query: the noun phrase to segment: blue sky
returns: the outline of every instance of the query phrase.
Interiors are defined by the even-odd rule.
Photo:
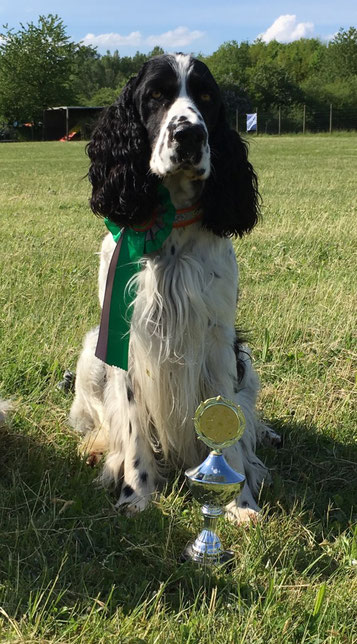
[[[20,22],[35,22],[40,14],[57,13],[63,20],[72,39],[97,46],[99,53],[118,48],[121,55],[133,55],[135,51],[148,52],[158,43],[167,51],[177,51],[211,53],[227,40],[253,40],[260,34],[267,41],[275,38],[285,43],[298,38],[315,36],[328,40],[342,27],[357,26],[357,0],[294,0],[214,0],[107,0],[30,0],[26,3],[9,0],[0,0],[0,25],[7,24],[16,29]]]

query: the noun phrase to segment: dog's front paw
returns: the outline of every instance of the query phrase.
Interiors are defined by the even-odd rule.
[[[129,517],[134,516],[140,512],[146,509],[148,502],[143,499],[137,499],[131,503],[118,501],[115,505],[115,508],[121,513]]]
[[[240,495],[225,507],[226,512],[225,516],[231,521],[239,525],[242,524],[247,524],[251,522],[256,523],[260,517],[260,509],[253,497],[248,484],[246,482]]]
[[[238,525],[246,525],[252,523],[257,523],[261,517],[260,512],[254,509],[247,507],[241,507],[234,501],[226,507],[225,517],[230,521]]]
[[[129,516],[131,516],[146,509],[151,499],[151,494],[142,494],[138,491],[133,489],[130,485],[124,483],[122,487],[121,493],[119,499],[115,505],[115,508],[120,511]]]
[[[276,433],[273,429],[266,425],[261,424],[258,435],[258,440],[260,444],[277,448],[281,447],[282,441],[280,435]]]

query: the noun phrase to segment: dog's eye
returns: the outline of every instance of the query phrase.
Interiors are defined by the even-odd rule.
[[[211,99],[211,95],[208,93],[202,93],[200,96],[201,100],[205,102],[209,102]]]
[[[155,90],[151,92],[151,96],[156,100],[160,100],[163,96],[162,92],[157,90]]]

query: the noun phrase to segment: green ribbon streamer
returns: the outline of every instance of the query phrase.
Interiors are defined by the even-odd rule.
[[[160,249],[171,232],[176,214],[176,210],[171,201],[169,191],[161,185],[158,189],[159,195],[159,207],[158,216],[150,229],[140,231],[128,227],[122,228],[105,218],[105,223],[108,229],[112,233],[114,241],[118,243],[121,237],[121,246],[115,272],[110,306],[106,356],[104,361],[108,364],[119,367],[124,370],[128,370],[128,359],[130,335],[130,326],[133,308],[132,303],[136,295],[135,289],[131,284],[128,288],[129,280],[141,270],[141,260],[143,256]]]

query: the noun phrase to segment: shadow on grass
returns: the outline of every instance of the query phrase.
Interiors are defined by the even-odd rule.
[[[349,444],[343,444],[318,432],[315,426],[275,419],[267,422],[282,437],[282,447],[278,449],[260,449],[260,455],[266,462],[272,475],[272,485],[265,489],[264,498],[274,506],[278,505],[288,513],[297,504],[302,505],[312,520],[318,522],[324,530],[339,532],[347,528],[356,517],[357,509],[357,445],[354,441]]]
[[[157,594],[162,587],[165,599],[175,612],[194,601],[202,590],[209,594],[211,588],[217,586],[222,602],[238,597],[247,605],[254,603],[265,589],[251,582],[252,570],[242,571],[204,573],[191,564],[179,564],[182,548],[198,531],[199,521],[197,512],[193,511],[191,499],[179,490],[169,491],[164,499],[133,519],[117,513],[113,506],[114,498],[94,484],[95,473],[76,457],[75,444],[60,448],[41,443],[37,436],[15,434],[15,430],[1,432],[2,460],[1,487],[0,602],[10,616],[33,615],[37,603],[56,620],[70,607],[78,606],[78,614],[87,613],[95,601],[111,614],[120,606],[125,614]],[[264,551],[264,532],[269,530],[269,517],[293,514],[297,504],[304,509],[302,522],[306,521],[317,543],[328,532],[338,534],[351,524],[353,505],[356,501],[356,478],[357,446],[343,445],[317,434],[313,428],[276,421],[271,424],[283,437],[283,446],[280,450],[265,449],[260,452],[272,471],[272,485],[264,490],[262,500],[270,505],[267,522],[248,532],[242,528],[228,527],[229,538],[237,539],[238,548],[247,547],[253,563],[260,560],[264,578],[267,561],[278,561],[283,537],[272,538]],[[291,537],[290,567],[298,571],[328,577],[336,568],[335,559],[326,555],[319,559],[318,548],[297,548],[299,542]],[[247,544],[247,533],[253,545]]]
[[[0,435],[2,450],[2,468],[0,480],[0,603],[10,617],[34,616],[36,606],[46,606],[46,612],[63,618],[63,609],[78,605],[78,613],[86,612],[95,601],[113,611],[120,605],[126,614],[132,611],[137,605],[154,596],[163,583],[174,605],[179,608],[181,590],[185,590],[192,599],[196,596],[203,583],[209,584],[194,566],[179,564],[179,556],[186,542],[192,538],[192,533],[180,516],[185,500],[184,494],[173,494],[177,508],[160,508],[155,503],[145,512],[132,518],[119,514],[113,507],[114,498],[104,490],[95,486],[96,472],[87,466],[77,457],[74,443],[72,456],[68,456],[68,445],[61,449],[44,444],[36,437],[16,433],[16,428],[9,430],[2,428]]]

